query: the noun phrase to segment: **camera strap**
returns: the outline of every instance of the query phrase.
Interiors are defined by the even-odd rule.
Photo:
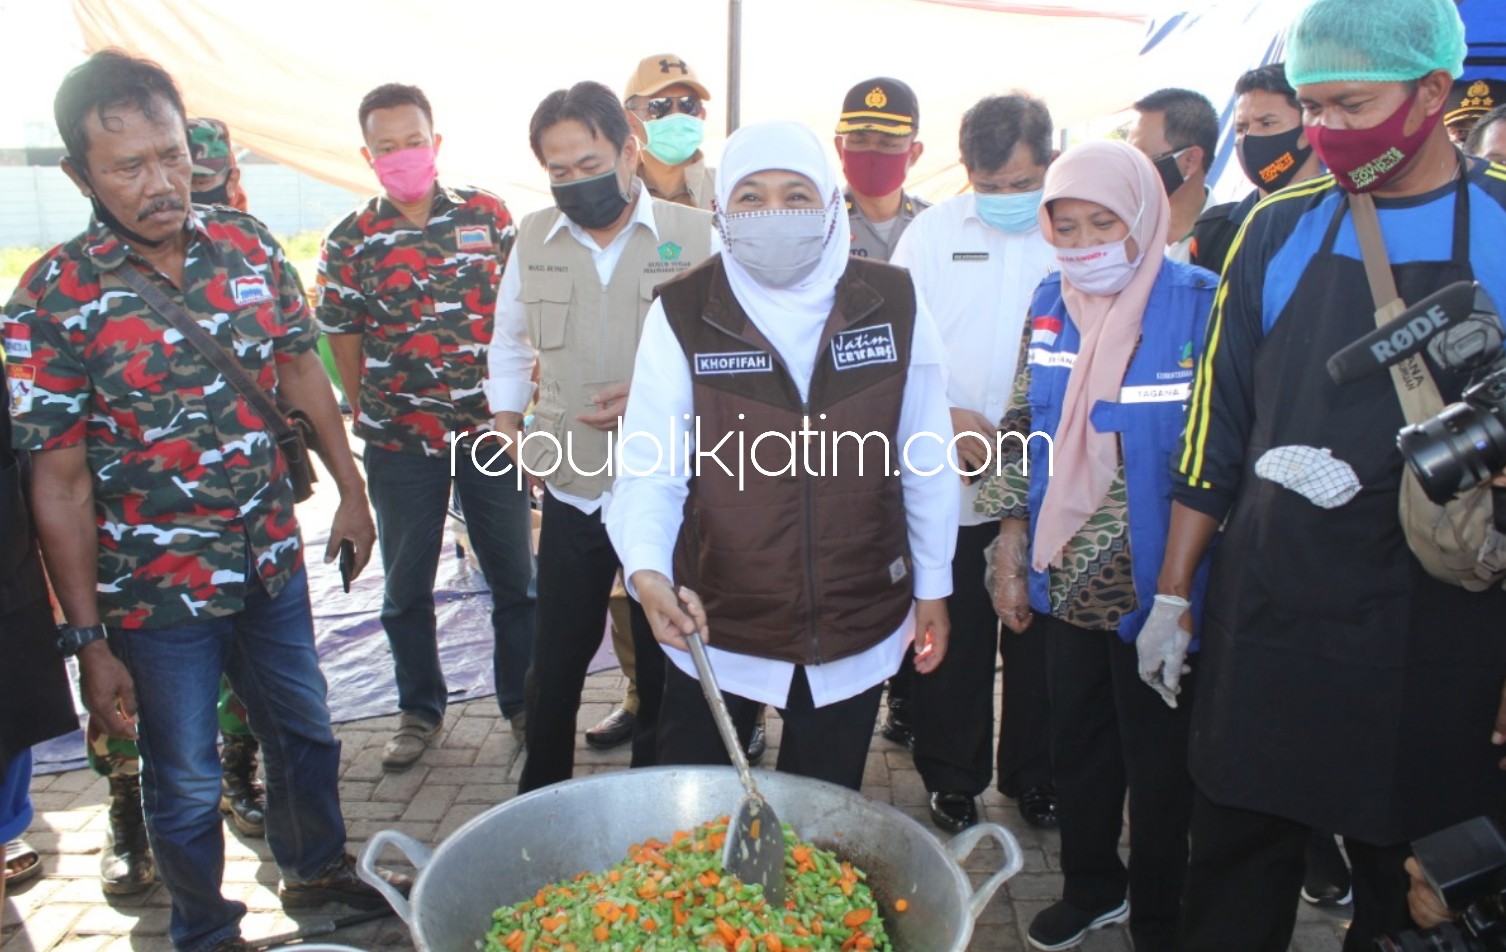
[[[1407,306],[1397,289],[1380,227],[1373,197],[1369,193],[1349,194],[1348,200],[1362,254],[1362,258],[1376,308],[1375,315],[1377,326],[1383,326],[1404,312]],[[1440,413],[1444,406],[1441,394],[1421,354],[1403,360],[1389,369],[1406,419],[1409,424],[1418,424]]]

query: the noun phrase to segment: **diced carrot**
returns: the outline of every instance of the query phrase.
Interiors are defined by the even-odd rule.
[[[874,940],[869,936],[862,933],[858,933],[857,949],[862,950],[872,950],[875,946]]]
[[[718,933],[724,941],[730,944],[735,944],[738,938],[738,932],[719,915],[714,921]]]
[[[901,898],[896,900],[894,907],[896,912],[903,913],[907,911],[909,907],[908,900]]]
[[[809,850],[805,846],[797,845],[792,849],[791,854],[797,864],[808,862],[810,858]]]
[[[871,916],[871,910],[867,908],[860,908],[848,912],[843,918],[843,924],[850,928],[856,927],[868,921]]]
[[[779,937],[771,933],[763,935],[760,941],[768,952],[783,952],[783,945]]]
[[[630,903],[626,905],[624,914],[629,922],[636,922],[639,915],[639,910],[636,904]]]
[[[658,927],[656,920],[645,918],[640,924],[640,926],[644,931],[652,933],[657,931]]]
[[[594,937],[599,941],[606,942],[610,934],[608,927],[604,924],[598,924],[593,930]]]
[[[611,883],[614,884],[620,883],[622,877],[620,872],[616,870],[611,870],[608,874],[608,878]]]

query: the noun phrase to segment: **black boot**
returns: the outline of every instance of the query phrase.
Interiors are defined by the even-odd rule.
[[[226,734],[221,753],[222,775],[222,794],[219,811],[229,818],[235,829],[245,837],[265,837],[265,802],[263,789],[256,779],[258,744],[252,735],[232,735]]]
[[[140,776],[136,775],[113,776],[108,777],[110,793],[109,822],[106,845],[101,854],[100,867],[102,890],[106,895],[119,896],[139,893],[151,887],[156,881],[154,864],[147,838],[141,798]]]

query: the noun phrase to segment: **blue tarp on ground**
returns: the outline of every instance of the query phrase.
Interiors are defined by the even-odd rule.
[[[311,500],[298,506],[305,542],[310,591],[320,664],[327,681],[332,719],[337,723],[396,713],[397,699],[390,652],[380,621],[383,587],[380,559],[375,558],[348,594],[342,591],[337,566],[323,564],[322,558],[337,497],[331,480],[324,478]],[[435,590],[440,656],[452,703],[493,695],[491,603],[485,581],[472,560],[459,557],[460,532],[451,532],[442,553]],[[35,747],[35,770],[42,774],[84,766],[84,734],[80,731]],[[619,666],[607,637],[588,668],[592,672]],[[452,530],[460,528],[452,518]]]

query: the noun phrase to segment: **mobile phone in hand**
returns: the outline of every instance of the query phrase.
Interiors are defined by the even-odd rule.
[[[354,544],[350,539],[341,540],[339,550],[338,563],[344,592],[349,594],[351,587],[351,582],[354,572]]]

